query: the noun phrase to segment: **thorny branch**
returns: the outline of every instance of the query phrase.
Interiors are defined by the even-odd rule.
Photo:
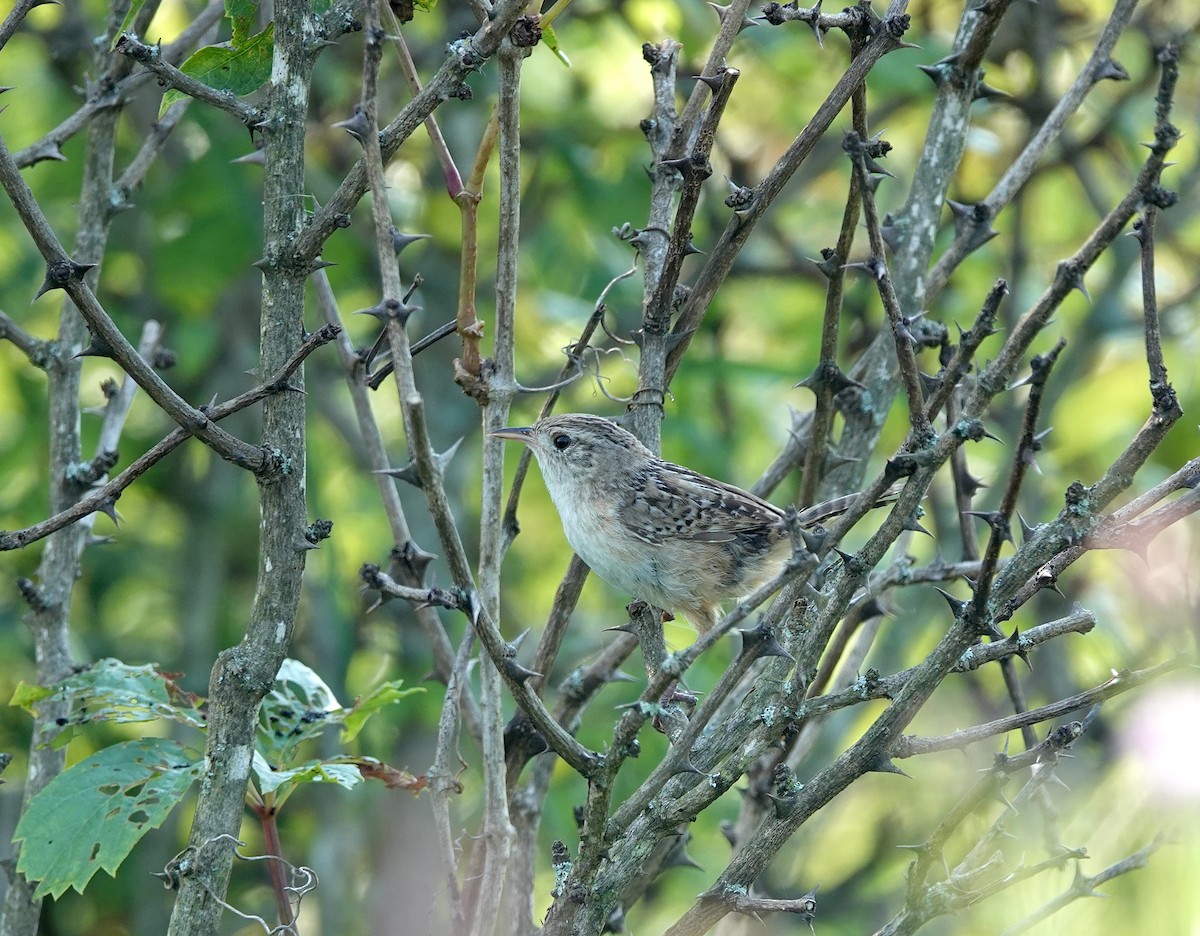
[[[183,428],[176,428],[116,476],[64,510],[41,522],[21,530],[0,532],[0,551],[21,548],[47,536],[97,511],[111,508],[125,489],[194,434]],[[296,390],[289,382],[309,354],[338,336],[341,330],[338,325],[327,325],[308,336],[281,369],[261,384],[227,401],[202,407],[204,415],[214,423],[258,403],[272,394]]]
[[[1155,532],[1200,508],[1200,458],[1121,509],[1102,515],[1182,415],[1164,365],[1154,272],[1156,213],[1173,202],[1158,180],[1178,133],[1168,122],[1176,52],[1166,49],[1155,142],[1137,181],[1014,328],[990,363],[973,375],[974,355],[992,331],[1008,284],[998,279],[968,332],[943,345],[942,371],[928,383],[918,368],[912,296],[936,294],[963,258],[993,235],[991,220],[1011,201],[1092,85],[1113,73],[1110,51],[1133,10],[1133,0],[1121,0],[1080,77],[989,197],[976,206],[955,206],[956,239],[924,282],[931,242],[892,261],[917,264],[893,280],[873,190],[873,139],[867,136],[863,79],[882,56],[905,45],[905,2],[895,0],[881,21],[864,2],[836,14],[769,3],[762,15],[770,23],[803,22],[817,35],[840,28],[851,38],[852,62],[805,128],[757,187],[734,186],[733,215],[690,289],[680,288],[714,141],[739,71],[725,62],[750,5],[742,0],[717,9],[721,25],[709,59],[681,114],[674,113],[677,42],[648,46],[656,94],[655,116],[643,126],[654,154],[651,222],[638,234],[645,286],[639,384],[632,406],[640,435],[655,448],[668,385],[705,313],[753,229],[847,103],[854,101],[853,132],[845,139],[854,167],[836,250],[824,258],[829,287],[800,506],[815,500],[840,389],[866,396],[867,387],[837,366],[842,278],[861,209],[872,251],[864,266],[877,282],[907,398],[912,435],[841,520],[799,538],[792,563],[687,649],[655,659],[644,693],[622,713],[603,755],[574,739],[582,711],[630,652],[634,641],[622,634],[592,664],[573,667],[552,715],[541,697],[588,570],[576,559],[569,567],[529,670],[500,634],[499,560],[517,533],[516,506],[530,454],[526,451],[501,519],[499,446],[485,442],[485,528],[478,586],[450,505],[411,361],[422,345],[408,339],[411,290],[401,283],[384,173],[385,163],[421,122],[427,125],[448,189],[463,210],[462,290],[456,323],[465,345],[458,380],[484,407],[485,430],[501,425],[517,386],[512,375],[519,189],[517,92],[520,56],[508,37],[525,3],[478,4],[481,29],[450,44],[443,68],[423,86],[403,38],[394,41],[414,99],[380,132],[375,89],[383,40],[378,2],[367,2],[363,155],[332,198],[270,261],[305,270],[365,191],[371,191],[382,282],[378,307],[392,359],[372,377],[340,331],[328,279],[318,270],[318,295],[330,326],[307,338],[275,377],[228,403],[193,408],[173,394],[120,335],[84,280],[88,267],[68,257],[18,181],[16,161],[0,146],[0,177],[49,265],[45,288],[64,288],[88,319],[96,350],[111,354],[181,426],[125,471],[41,525],[0,536],[0,547],[15,549],[113,504],[124,488],[192,434],[256,472],[271,470],[263,453],[214,427],[224,416],[292,387],[288,378],[319,344],[338,338],[396,545],[392,570],[365,565],[361,574],[370,589],[414,603],[447,688],[432,779],[438,837],[455,931],[488,932],[497,918],[516,815],[520,901],[532,894],[537,828],[553,769],[552,757],[537,761],[525,786],[517,788],[523,766],[547,744],[588,781],[578,857],[555,851],[559,883],[545,932],[594,931],[614,921],[664,865],[646,852],[686,842],[680,830],[788,736],[818,724],[821,716],[877,698],[891,703],[856,742],[802,786],[782,763],[765,819],[671,934],[701,933],[727,913],[792,912],[810,921],[817,909],[814,893],[786,900],[750,892],[761,870],[808,818],[867,771],[896,772],[891,759],[955,748],[1066,715],[1189,664],[1185,657],[1130,672],[1058,701],[935,738],[903,737],[902,731],[944,678],[1017,657],[1067,633],[1089,633],[1096,617],[1085,609],[1005,637],[996,629],[1089,548],[1144,548]],[[1000,560],[1023,481],[1041,442],[1037,427],[1046,375],[1063,347],[1032,359],[1034,375],[1014,462],[998,509],[977,514],[991,529],[984,553],[913,569],[902,555],[884,572],[872,571],[914,526],[918,504],[941,467],[988,434],[982,421],[1064,299],[1137,211],[1152,415],[1127,449],[1092,487],[1072,486],[1059,518],[1032,529],[1011,558]],[[948,598],[955,621],[924,661],[886,676],[872,669],[829,685],[847,644],[833,632],[886,590],[970,576],[971,599]],[[669,684],[782,586],[783,594],[757,625],[743,630],[741,652],[685,723],[670,732],[671,747],[643,783],[613,809],[614,783]],[[413,476],[423,491],[453,578],[451,588],[425,586],[421,573],[429,559],[410,537],[366,393],[394,368]],[[460,94],[470,73],[498,53],[503,103],[484,132],[473,172],[464,184],[431,115],[441,100]],[[494,359],[483,358],[483,327],[474,310],[477,208],[483,175],[499,139],[503,231]],[[1079,722],[1060,727],[1022,754],[1001,757],[920,849],[908,882],[911,906],[954,829],[1016,769],[1052,763],[1084,730]],[[485,835],[465,873],[459,866],[450,810],[459,720],[483,747],[487,793]],[[926,69],[939,86],[939,107],[951,98],[965,110],[982,88],[979,65],[1010,3],[998,0],[966,11],[955,56]],[[160,50],[124,35],[117,49],[169,83],[255,126],[264,112],[184,76]],[[973,854],[954,869],[958,906],[1079,856],[1065,849],[984,885]],[[51,158],[60,141],[133,91],[141,73],[108,84],[26,158]],[[899,502],[875,535],[853,553],[838,549],[846,533],[896,480],[908,479]],[[123,206],[184,109],[177,104],[114,189]],[[1048,903],[1027,925],[1119,873],[1143,865],[1157,842]],[[47,347],[0,312],[0,332],[36,366]],[[605,312],[603,294],[562,369],[564,380],[576,371]],[[476,634],[486,649],[483,704],[477,706],[468,682]],[[433,608],[461,611],[469,625],[456,649]],[[519,711],[500,739],[500,679],[518,701]],[[0,27],[1,48],[33,3],[22,0]],[[948,428],[938,437],[932,423],[945,410]],[[533,926],[526,908],[511,927]],[[957,159],[943,165],[947,185]],[[940,196],[921,209],[940,211]]]

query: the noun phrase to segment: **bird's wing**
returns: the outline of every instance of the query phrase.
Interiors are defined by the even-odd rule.
[[[712,543],[731,542],[738,536],[784,525],[784,514],[780,509],[750,493],[682,467],[659,461],[639,475],[627,493],[622,517],[641,540],[658,545],[668,538]]]

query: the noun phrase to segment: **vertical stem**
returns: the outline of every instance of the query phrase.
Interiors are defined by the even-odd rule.
[[[504,42],[499,53],[498,150],[500,177],[499,200],[499,245],[496,290],[496,315],[493,363],[483,412],[484,452],[480,526],[479,590],[482,608],[493,620],[500,621],[500,576],[505,544],[503,521],[503,441],[489,434],[506,425],[514,387],[514,332],[520,223],[520,70],[526,51]],[[471,933],[481,936],[494,932],[515,833],[509,818],[503,733],[502,681],[492,657],[481,653],[482,749],[485,797],[482,844],[485,850]]]
[[[169,936],[215,936],[224,909],[215,901],[226,893],[234,855],[232,840],[217,837],[238,835],[254,746],[259,706],[286,655],[294,628],[305,559],[305,412],[303,392],[275,394],[264,401],[262,443],[275,465],[257,478],[260,508],[258,580],[247,630],[240,644],[219,654],[210,678],[209,728],[204,773],[190,837],[197,854],[194,873],[184,876],[170,922]],[[278,369],[298,347],[304,335],[303,314],[307,268],[291,261],[289,245],[304,223],[304,140],[313,57],[304,46],[309,10],[306,0],[276,0],[272,77],[266,103],[264,209],[264,262],[260,325],[260,371],[266,375]],[[293,379],[293,386],[304,387],[301,371]]]
[[[813,384],[816,399],[803,466],[800,494],[796,504],[801,508],[814,505],[825,459],[826,441],[833,423],[834,410],[833,401],[838,389],[831,378],[836,373],[840,318],[845,280],[845,265],[848,261],[856,230],[861,204],[856,172],[851,171],[847,199],[833,263],[829,271],[818,367]],[[866,117],[866,88],[864,82],[852,93],[852,119],[854,130],[864,139],[868,137]],[[863,40],[856,34],[851,34],[851,57],[862,50]]]
[[[49,407],[50,511],[53,515],[73,505],[85,491],[69,479],[70,469],[81,461],[80,414],[81,360],[73,355],[88,344],[89,334],[83,319],[70,299],[63,300],[55,353],[46,356]],[[25,619],[33,637],[38,678],[41,685],[50,685],[68,676],[73,668],[69,629],[71,601],[83,553],[92,529],[90,518],[67,527],[49,536],[36,575],[39,602]],[[109,201],[113,175],[115,130],[121,110],[112,108],[95,116],[88,129],[79,218],[73,256],[77,262],[99,264],[105,252],[111,214]],[[64,769],[66,750],[43,744],[43,733],[67,713],[63,702],[48,699],[35,718],[22,808]],[[4,936],[32,936],[38,932],[42,901],[33,897],[36,884],[13,872],[0,915],[0,933]],[[17,3],[0,28],[0,49],[36,3]],[[108,13],[106,36],[114,35],[128,8],[128,3],[117,0]],[[94,62],[95,71],[104,73],[108,55],[98,50]],[[100,276],[98,268],[87,273],[87,282],[94,289]],[[106,51],[109,42],[102,40],[97,49]],[[18,856],[14,845],[13,867]]]
[[[282,860],[282,848],[277,821],[277,812],[272,802],[274,798],[273,794],[267,797],[269,802],[255,809],[262,827],[265,853],[281,860],[270,860],[266,863],[277,905],[279,923],[284,926],[289,926],[295,923],[295,913],[287,892],[288,881],[286,868]]]

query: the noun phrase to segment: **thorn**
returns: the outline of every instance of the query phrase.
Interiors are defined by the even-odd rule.
[[[95,268],[96,264],[86,263],[78,263],[68,257],[48,264],[43,283],[33,298],[34,302],[43,295],[51,290],[64,288],[70,282],[81,282],[88,271]]]
[[[391,553],[392,564],[407,569],[417,581],[423,584],[428,567],[437,556],[422,549],[412,540],[408,540],[401,547],[393,549]]]
[[[629,634],[636,636],[637,632],[630,623],[626,623],[601,629],[606,632],[617,632]]]
[[[936,375],[929,374],[923,371],[918,372],[919,379],[922,385],[923,392],[927,395],[932,394],[941,383],[941,379]]]
[[[903,529],[913,532],[924,534],[933,538],[933,534],[921,525],[915,516],[906,520]]]
[[[998,511],[980,511],[968,510],[963,512],[964,515],[977,517],[987,523],[994,533],[999,536],[1001,540],[1015,544],[1011,534],[1010,523],[1007,517]]]
[[[660,160],[659,165],[676,170],[685,180],[704,179],[711,175],[712,171],[707,159],[695,154],[690,154],[674,159],[666,159]]]
[[[662,869],[675,868],[691,868],[699,870],[704,870],[686,850],[686,845],[691,835],[686,833],[678,836],[676,841],[671,847],[664,858],[662,864]]]
[[[409,306],[395,298],[383,300],[375,306],[356,311],[355,315],[369,315],[384,323],[391,319],[398,319],[402,325],[406,324],[411,315],[423,309],[419,306]]]
[[[415,487],[422,488],[422,484],[418,475],[415,463],[411,461],[401,469],[385,469],[372,472],[401,479]],[[455,455],[464,438],[460,437],[446,450],[440,453],[434,452],[432,458],[434,468],[440,476],[444,477],[445,470]]]
[[[506,658],[503,663],[502,666],[509,678],[518,683],[525,683],[529,678],[536,677],[540,678],[542,674],[531,670],[525,667],[512,658]]]
[[[230,160],[230,164],[265,165],[265,151],[262,149],[257,149],[252,152],[243,156]]]
[[[725,6],[710,1],[708,5],[715,11],[723,25],[730,11],[731,5]],[[747,16],[743,15],[741,23],[738,28],[738,33],[748,27],[758,25],[755,21]]]
[[[512,655],[515,655],[530,632],[528,628],[522,632],[506,644],[507,652]]]
[[[987,84],[981,79],[976,86],[972,99],[972,101],[985,100],[1004,99],[1011,98],[1010,94]]]
[[[391,233],[394,252],[398,255],[407,247],[418,241],[431,238],[430,234],[405,234],[393,227]]]
[[[99,503],[96,508],[97,512],[103,513],[111,519],[114,525],[120,526],[120,517],[115,507],[116,497],[110,497]]]
[[[756,627],[749,629],[738,629],[742,641],[741,654],[753,658],[772,656],[784,658],[794,663],[794,658],[779,642],[774,632],[761,621]]]
[[[820,23],[820,12],[823,0],[818,0],[810,10],[811,19],[809,25],[815,37],[819,49],[823,49],[823,35]]]
[[[1090,295],[1084,282],[1084,276],[1078,265],[1074,261],[1064,260],[1059,263],[1057,269],[1058,274],[1062,276],[1068,288],[1080,291],[1090,303]]]
[[[1129,80],[1129,75],[1125,68],[1118,62],[1109,58],[1097,66],[1095,73],[1093,75],[1093,81],[1098,82],[1103,80],[1124,81]]]
[[[1006,389],[1011,391],[1032,383],[1035,375],[1031,372],[1030,373],[1009,385]]]
[[[910,775],[894,764],[891,758],[881,754],[866,765],[866,772],[876,772],[896,774],[907,778],[912,779]]]
[[[79,351],[74,354],[71,358],[90,357],[99,357],[112,359],[114,356],[111,346],[103,339],[91,333],[89,344]]]
[[[847,552],[838,547],[834,547],[833,550],[841,559],[844,565],[848,568],[852,567],[857,561],[855,554]]]
[[[1006,639],[1007,642],[1011,642],[1014,647],[1013,654],[1021,659],[1026,665],[1028,669],[1032,672],[1033,668],[1027,651],[1020,647],[1020,641],[1019,628],[1014,625],[1014,630]]]
[[[946,601],[956,618],[961,617],[969,605],[969,601],[956,598],[948,592],[938,586],[934,586],[934,590],[938,592]]]
[[[876,160],[869,156],[864,155],[863,160],[865,170],[872,175],[885,177],[894,179],[896,176],[888,170],[882,167]]]
[[[1048,565],[1044,565],[1033,575],[1033,581],[1041,588],[1047,588],[1052,590],[1065,599],[1065,595],[1058,586],[1055,574]]]
[[[977,492],[981,489],[987,488],[989,486],[980,479],[973,476],[964,471],[959,481],[964,493],[968,497],[974,497]]]
[[[868,273],[877,281],[881,281],[887,273],[886,265],[881,258],[872,256],[862,261],[847,263],[842,266],[842,269],[861,269]]]
[[[331,126],[343,128],[361,144],[365,143],[365,137],[369,130],[369,123],[363,108],[361,104],[355,104],[352,117],[346,120],[335,123]]]
[[[841,266],[840,259],[836,251],[832,248],[822,248],[821,253],[822,260],[818,261],[814,259],[809,258],[827,278],[831,278],[834,274]]]
[[[798,793],[793,793],[781,796],[768,792],[763,794],[772,804],[777,819],[784,819],[795,810]]]
[[[940,88],[949,79],[953,72],[953,69],[950,62],[943,61],[932,65],[917,65],[916,67],[930,78],[935,86]]]
[[[818,525],[811,528],[802,527],[799,532],[806,549],[810,552],[819,555],[828,534],[824,527]]]
[[[918,469],[917,459],[912,454],[902,454],[885,461],[884,477],[889,485],[899,479],[910,476]]]

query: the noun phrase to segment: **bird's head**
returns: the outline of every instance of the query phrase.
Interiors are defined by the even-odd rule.
[[[495,437],[526,443],[537,458],[548,487],[557,500],[560,494],[570,496],[571,489],[594,490],[599,485],[618,482],[620,475],[627,470],[634,470],[655,457],[637,438],[608,419],[586,414],[568,414],[543,418],[530,427],[502,428],[489,434]]]

